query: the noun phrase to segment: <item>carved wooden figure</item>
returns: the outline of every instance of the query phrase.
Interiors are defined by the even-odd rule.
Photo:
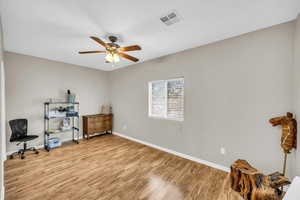
[[[256,169],[251,166],[247,161],[243,160],[238,160],[233,164],[231,166],[231,174],[230,172],[231,187],[234,191],[238,192],[245,200],[281,200],[281,192],[278,188],[288,184],[290,184],[289,180],[281,174],[277,172],[266,176],[264,175]]]
[[[286,153],[290,153],[290,152],[293,148],[297,148],[297,121],[293,118],[293,114],[288,112],[286,116],[277,117],[270,119],[270,123],[274,126],[281,125],[282,127],[281,146],[283,149],[285,154]]]
[[[286,164],[287,154],[290,153],[293,148],[297,149],[297,122],[293,116],[293,114],[289,112],[288,112],[286,116],[282,116],[273,118],[269,120],[272,125],[274,126],[281,125],[282,127],[281,146],[284,152],[284,159],[283,174],[285,174],[286,168]]]

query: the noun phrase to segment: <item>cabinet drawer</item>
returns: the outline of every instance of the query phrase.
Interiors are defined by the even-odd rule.
[[[104,116],[103,119],[106,120],[112,120],[112,116],[110,115],[106,116]]]
[[[87,123],[90,124],[94,124],[96,120],[96,118],[92,117],[91,118],[87,118]]]
[[[104,123],[104,127],[105,125],[106,129],[111,130],[112,128],[112,120],[105,120]]]

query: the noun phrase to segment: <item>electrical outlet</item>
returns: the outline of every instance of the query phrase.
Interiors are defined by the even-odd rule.
[[[123,125],[122,129],[125,130],[127,130],[127,125],[125,125],[127,124]]]
[[[223,147],[220,148],[220,153],[223,155],[227,154],[226,153],[226,149]]]

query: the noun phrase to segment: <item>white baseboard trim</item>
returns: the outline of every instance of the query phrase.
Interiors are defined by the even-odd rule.
[[[143,141],[140,140],[123,134],[115,132],[113,132],[113,134],[127,139],[135,142],[140,143],[165,152],[181,157],[195,162],[209,166],[226,172],[230,172],[230,168],[211,162],[201,159],[185,154],[177,152],[173,150],[158,146],[158,145],[153,144]]]
[[[3,152],[1,156],[2,156],[2,158],[3,162],[7,160],[7,156],[5,152]]]
[[[1,191],[1,196],[0,200],[4,200],[5,198],[5,188],[6,187],[2,186]]]

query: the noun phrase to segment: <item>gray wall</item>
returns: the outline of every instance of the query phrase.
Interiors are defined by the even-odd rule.
[[[29,133],[37,134],[40,135],[39,139],[34,141],[31,145],[39,146],[43,144],[43,102],[47,101],[50,98],[65,98],[65,94],[68,88],[77,95],[77,99],[80,103],[80,115],[99,113],[101,105],[108,102],[108,91],[107,72],[48,60],[12,53],[5,52],[4,56],[5,60],[6,78],[6,95],[7,121],[18,118],[27,118],[29,121]],[[11,131],[7,123],[7,151],[10,152],[16,150],[17,148],[15,144],[9,142]],[[63,139],[71,138],[71,133],[65,137]]]
[[[299,149],[300,142],[300,138],[299,134],[300,130],[300,84],[300,17],[299,15],[296,21],[295,37],[294,52],[294,62],[293,81],[293,95],[294,99],[293,103],[294,111],[296,115],[298,122],[298,149],[296,153],[297,154],[292,154],[296,162],[296,166],[294,171],[294,175],[300,175],[300,147]]]
[[[295,22],[290,22],[230,39],[197,48],[114,71],[109,74],[111,99],[115,116],[115,131],[148,142],[183,153],[223,165],[228,166],[237,159],[241,158],[247,160],[257,168],[262,169],[265,173],[277,171],[282,169],[283,155],[280,146],[280,139],[281,131],[280,127],[272,127],[268,120],[272,117],[280,115],[292,110],[292,83],[291,79],[292,71],[293,49]],[[185,120],[182,122],[154,119],[148,117],[148,90],[147,85],[148,81],[173,78],[174,77],[185,76]],[[225,156],[220,154],[220,147],[225,147],[227,152]]]
[[[0,200],[4,196],[2,196],[4,193],[4,174],[3,176],[4,168],[4,163],[5,145],[5,108],[4,110],[5,105],[4,98],[4,75],[3,56],[3,37],[2,28],[1,17],[0,20]]]

